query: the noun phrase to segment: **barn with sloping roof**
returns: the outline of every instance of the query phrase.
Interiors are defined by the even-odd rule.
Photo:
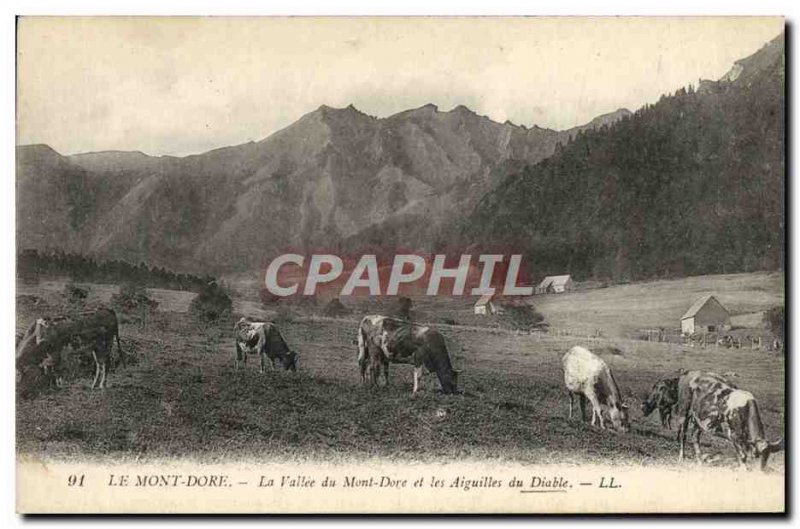
[[[544,278],[536,288],[535,291],[537,294],[558,293],[571,292],[574,288],[574,283],[570,275],[566,275],[548,276]]]
[[[693,304],[681,318],[681,330],[683,334],[693,334],[697,332],[718,332],[722,329],[730,326],[730,314],[726,308],[712,295],[707,295],[696,300]]]

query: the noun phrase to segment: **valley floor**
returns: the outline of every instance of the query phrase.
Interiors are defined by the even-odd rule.
[[[276,371],[258,374],[257,358],[251,357],[245,369],[233,371],[232,319],[213,326],[200,327],[185,314],[161,311],[143,328],[131,323],[121,325],[123,347],[138,358],[137,365],[112,371],[106,390],[90,390],[91,370],[63,387],[30,400],[17,399],[17,451],[57,458],[191,458],[199,460],[368,457],[432,461],[464,459],[510,460],[542,464],[605,464],[674,465],[678,451],[674,430],[663,430],[655,417],[643,418],[637,407],[639,400],[658,378],[685,368],[737,373],[736,384],[756,394],[769,439],[784,435],[784,357],[764,351],[688,347],[620,339],[602,340],[521,335],[499,329],[441,326],[456,366],[464,369],[459,381],[464,395],[442,395],[434,375],[426,376],[423,392],[412,397],[410,366],[391,366],[389,388],[371,389],[361,385],[356,362],[355,332],[357,319],[299,318],[281,324],[284,337],[301,356],[300,370],[294,374]],[[627,434],[613,434],[567,418],[568,399],[562,380],[561,357],[575,343],[597,349],[611,367],[624,394],[632,401],[632,431]],[[704,437],[704,451],[722,454],[720,465],[734,465],[733,452],[727,443]],[[783,470],[784,454],[772,457],[770,467]],[[18,316],[20,328],[34,312],[22,310]]]

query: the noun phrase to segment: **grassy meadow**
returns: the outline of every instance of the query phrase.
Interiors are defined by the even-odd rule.
[[[689,368],[736,373],[735,384],[756,394],[769,440],[783,436],[785,364],[783,356],[764,350],[688,347],[676,344],[652,343],[626,338],[632,328],[672,324],[696,297],[712,291],[736,313],[753,314],[783,301],[782,277],[776,274],[746,274],[618,286],[538,298],[535,303],[552,327],[547,335],[520,334],[501,328],[495,319],[472,315],[471,300],[415,300],[414,315],[437,326],[445,336],[455,366],[464,369],[459,379],[464,395],[441,395],[435,375],[426,375],[422,392],[412,397],[410,366],[391,365],[389,388],[362,387],[356,364],[355,330],[361,315],[390,310],[389,302],[364,299],[344,301],[352,313],[336,318],[321,317],[299,307],[281,315],[280,327],[288,343],[301,355],[297,374],[274,371],[258,374],[258,359],[251,356],[245,369],[234,371],[233,323],[241,314],[270,317],[277,313],[240,288],[230,317],[213,325],[199,325],[186,311],[191,293],[151,292],[161,305],[144,326],[120,319],[123,348],[137,358],[137,364],[110,372],[107,390],[90,390],[92,369],[59,388],[17,403],[17,448],[20,453],[42,453],[59,458],[101,457],[143,460],[166,457],[191,457],[206,461],[239,459],[383,457],[432,461],[469,458],[518,461],[532,463],[674,465],[678,454],[674,430],[663,430],[655,416],[641,417],[639,401],[658,378]],[[561,356],[577,343],[597,351],[610,366],[632,409],[632,432],[618,435],[567,418],[569,402],[563,383]],[[22,331],[36,316],[64,309],[57,284],[18,288],[17,328]],[[719,465],[734,465],[733,452],[727,443],[705,436],[704,451],[723,455]],[[558,335],[557,329],[589,329],[603,327],[602,338]],[[114,286],[91,286],[93,300],[110,299]],[[770,467],[783,471],[783,453],[771,458]],[[441,318],[452,318],[458,325],[437,324]]]

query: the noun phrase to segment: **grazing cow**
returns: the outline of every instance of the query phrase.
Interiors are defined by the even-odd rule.
[[[41,324],[42,320],[35,320],[25,332],[17,337],[16,350],[16,366],[18,387],[23,391],[23,396],[31,396],[35,394],[38,379],[42,376],[50,388],[58,385],[58,377],[54,376],[55,358],[50,356],[50,349],[37,343],[37,329]]]
[[[38,369],[52,385],[56,385],[60,368],[62,350],[69,345],[89,345],[92,349],[92,354],[96,367],[92,388],[98,387],[102,389],[106,386],[106,375],[107,367],[115,337],[121,362],[126,365],[126,357],[120,342],[118,322],[116,314],[111,308],[98,308],[98,309],[65,316],[40,318],[33,322],[18,343],[16,354],[17,369],[23,374],[22,383]]]
[[[596,425],[598,420],[601,429],[605,427],[602,406],[606,406],[610,418],[614,428],[625,432],[629,431],[629,424],[627,406],[623,403],[620,391],[611,371],[603,360],[588,350],[579,346],[575,346],[568,351],[562,359],[565,384],[570,394],[570,406],[569,417],[572,418],[574,397],[578,395],[582,421],[585,420],[585,400],[588,399],[592,405],[592,426]]]
[[[687,431],[690,424],[694,427],[694,435],[692,440],[697,461],[701,464],[700,436],[704,432],[727,439],[732,443],[741,467],[747,469],[748,457],[751,462],[758,460],[761,471],[765,469],[770,454],[782,450],[784,445],[783,438],[775,442],[767,441],[755,398],[750,392],[738,389],[724,378],[716,374],[690,370],[679,378],[679,427],[678,431],[679,449],[679,461],[683,461]]]
[[[274,323],[255,321],[248,318],[241,318],[234,326],[236,352],[235,369],[238,370],[240,361],[246,365],[247,354],[258,354],[260,358],[260,372],[264,374],[267,361],[269,359],[271,369],[275,369],[276,360],[280,362],[284,370],[296,371],[299,360],[299,355],[289,349],[278,328]]]
[[[645,417],[649,416],[654,410],[658,409],[661,424],[664,428],[671,429],[672,425],[671,420],[673,412],[678,402],[678,378],[668,378],[657,381],[653,387],[649,395],[645,397],[642,403],[641,410]]]
[[[365,316],[360,323],[357,337],[358,347],[358,360],[362,381],[376,384],[382,366],[386,386],[388,386],[388,368],[390,363],[410,364],[414,366],[413,394],[419,390],[423,367],[430,372],[436,373],[444,393],[457,393],[457,380],[458,372],[453,369],[443,336],[437,331],[429,327],[418,325],[399,319],[382,316]]]

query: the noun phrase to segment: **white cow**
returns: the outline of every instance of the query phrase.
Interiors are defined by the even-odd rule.
[[[604,428],[605,424],[602,412],[602,405],[606,407],[613,426],[616,430],[629,431],[629,425],[627,407],[623,402],[619,389],[609,367],[602,359],[583,347],[575,346],[566,353],[563,358],[564,380],[570,396],[570,408],[569,417],[572,418],[573,412],[574,397],[578,395],[581,412],[581,419],[585,421],[585,402],[587,398],[592,405],[592,425],[596,425],[599,420],[599,428]]]

